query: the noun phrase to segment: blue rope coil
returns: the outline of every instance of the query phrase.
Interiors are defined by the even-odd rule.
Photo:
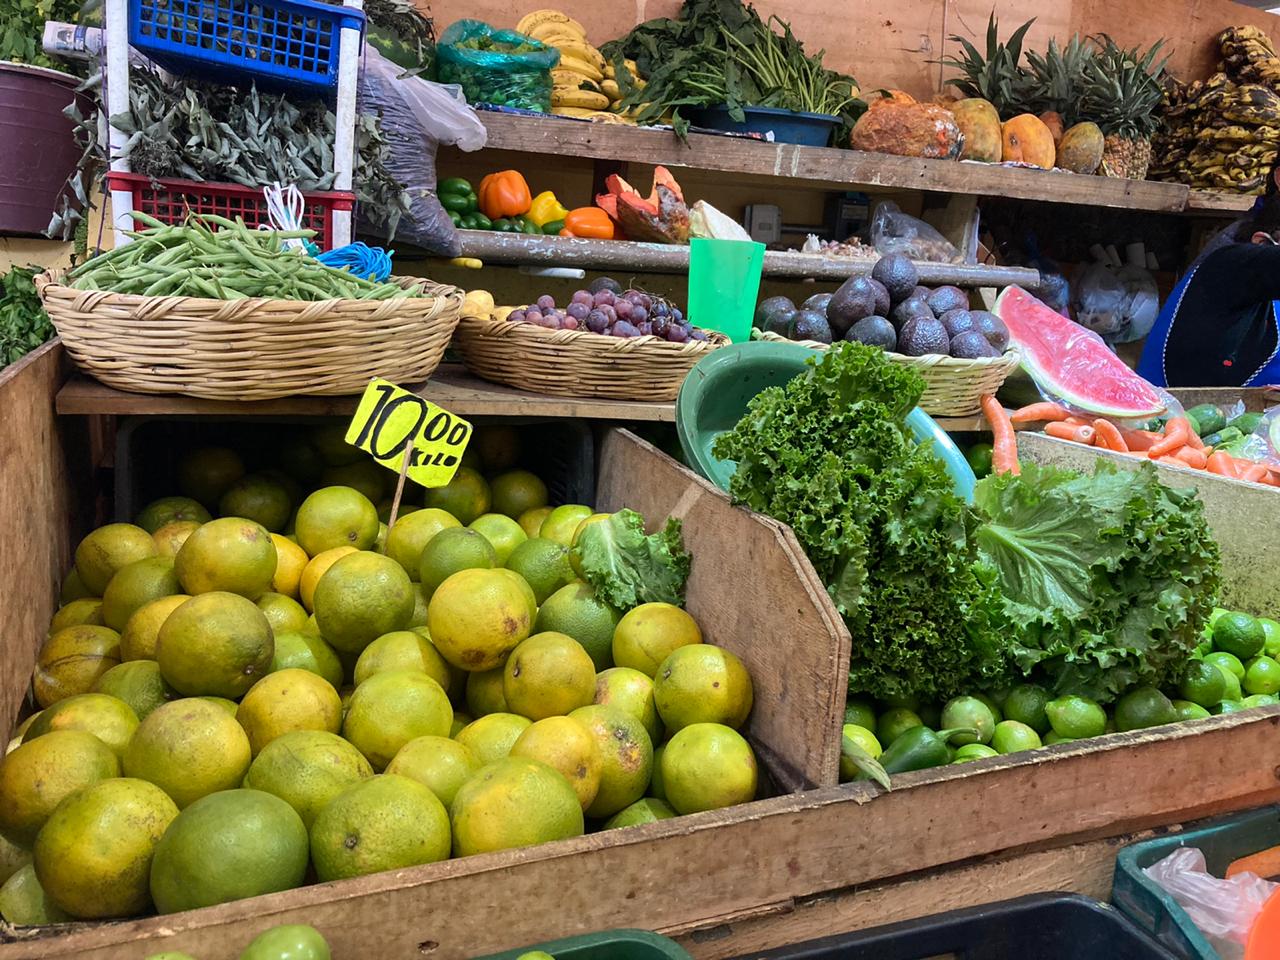
[[[392,271],[391,251],[387,251],[381,248],[372,248],[361,242],[357,242],[321,253],[315,258],[325,265],[339,269],[347,269],[351,274],[376,282],[382,282],[388,279]]]

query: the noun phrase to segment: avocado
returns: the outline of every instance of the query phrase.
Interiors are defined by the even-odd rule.
[[[588,292],[595,294],[607,289],[616,294],[620,294],[624,292],[622,285],[617,281],[609,277],[599,277],[590,282],[587,287]]]
[[[993,314],[986,311],[976,310],[970,312],[974,322],[974,328],[983,334],[996,350],[1003,352],[1009,344],[1009,331],[1001,319]]]
[[[802,308],[813,310],[825,316],[826,318],[829,304],[835,294],[829,293],[819,293],[812,295],[803,302]]]
[[[888,351],[896,351],[897,343],[897,335],[893,326],[886,318],[878,316],[865,317],[853,325],[845,335],[844,340],[851,342],[857,342],[881,348]]]
[[[936,288],[930,295],[927,301],[935,316],[940,318],[944,314],[955,309],[967,309],[969,305],[969,299],[966,292],[955,286],[946,285]]]
[[[834,333],[842,337],[854,323],[868,316],[880,314],[879,305],[879,294],[883,293],[887,302],[887,293],[881,285],[867,277],[853,277],[843,283],[837,290],[828,304],[826,314]]]
[[[899,253],[892,253],[881,257],[873,267],[872,278],[881,283],[889,293],[892,303],[896,304],[911,296],[919,281],[918,272],[913,262],[906,255]]]
[[[910,356],[922,356],[932,354],[948,355],[950,344],[945,328],[940,321],[934,318],[914,317],[905,323],[898,337],[898,352]]]
[[[814,310],[801,308],[795,312],[792,322],[792,340],[808,340],[828,344],[832,343],[833,338],[831,326],[824,315]]]
[[[949,336],[953,338],[962,333],[975,330],[975,324],[971,312],[964,308],[948,311],[939,318],[947,330]]]
[[[923,298],[912,297],[894,307],[891,317],[896,330],[900,333],[906,322],[914,317],[933,318],[933,313]]]
[[[760,301],[756,309],[753,320],[753,327],[764,330],[770,330],[769,319],[776,314],[785,314],[788,321],[797,308],[790,298],[783,296],[776,296]]]
[[[999,352],[988,342],[984,335],[974,329],[961,332],[950,341],[950,355],[955,358],[964,359],[975,359],[999,356]]]
[[[933,291],[932,289],[922,285],[917,285],[912,292],[908,295],[908,299],[919,298],[927,300]]]

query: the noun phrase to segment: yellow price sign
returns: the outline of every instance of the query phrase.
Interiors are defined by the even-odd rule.
[[[426,487],[444,486],[453,478],[472,433],[471,423],[386,380],[374,378],[366,388],[345,437],[346,442],[366,451],[385,467],[397,473],[405,472],[409,478]]]

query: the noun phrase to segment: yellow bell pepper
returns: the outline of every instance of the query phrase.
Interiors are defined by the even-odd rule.
[[[552,191],[544,191],[536,196],[532,201],[530,208],[525,216],[527,220],[535,224],[540,229],[547,223],[564,219],[570,211],[561,204]]]

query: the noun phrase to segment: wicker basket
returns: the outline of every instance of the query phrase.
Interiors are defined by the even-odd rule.
[[[427,296],[389,300],[336,300],[309,302],[253,298],[228,301],[185,297],[147,297],[78,290],[60,283],[61,273],[45,273],[35,280],[45,308],[69,353],[84,372],[117,389],[142,393],[174,393],[217,400],[259,400],[295,395],[347,395],[360,393],[374,375],[406,384],[426,379],[438,366],[459,319],[464,295],[459,289],[413,278],[396,278],[403,286],[417,285]]]
[[[652,336],[617,338],[584,331],[552,330],[528,323],[500,320],[490,317],[463,317],[453,342],[468,369],[484,379],[539,393],[569,397],[661,402],[674,400],[687,373],[707,353],[730,342],[723,334],[708,331],[710,339],[677,344]]]
[[[926,380],[926,388],[919,405],[928,414],[942,416],[966,416],[979,413],[982,395],[994,395],[1020,363],[1020,357],[1016,350],[1009,350],[998,358],[960,359],[935,354],[918,357],[912,357],[892,352],[886,353],[891,361],[914,368]],[[753,329],[753,339],[777,342],[792,342],[815,349],[827,349],[827,344],[809,340],[791,341],[775,333]]]

